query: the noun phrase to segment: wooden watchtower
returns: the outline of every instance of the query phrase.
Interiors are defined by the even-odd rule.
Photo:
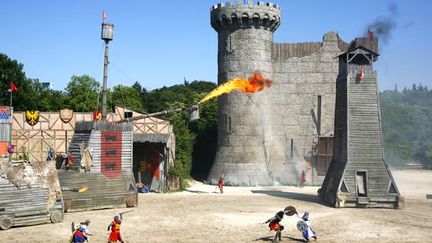
[[[373,68],[373,63],[378,59],[377,48],[378,42],[376,38],[358,38],[350,44],[349,50],[339,56],[339,74],[337,79],[336,96],[335,128],[333,158],[320,192],[320,197],[325,201],[335,207],[390,207],[397,208],[403,206],[403,201],[390,171],[385,161],[383,147],[380,109],[379,104],[379,93],[377,81],[377,75]]]

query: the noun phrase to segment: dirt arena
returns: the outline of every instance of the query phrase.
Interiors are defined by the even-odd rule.
[[[294,206],[301,212],[310,211],[312,225],[317,232],[318,242],[432,242],[432,200],[426,200],[426,193],[432,193],[432,171],[394,171],[393,174],[399,189],[405,197],[405,210],[385,209],[336,209],[322,205],[316,194],[318,187],[297,188],[293,187],[226,187],[223,195],[216,193],[215,187],[196,183],[186,191],[176,193],[160,194],[139,194],[139,205],[134,212],[125,214],[122,226],[122,234],[126,242],[271,242],[273,234],[263,222],[288,205]],[[114,215],[125,210],[125,208],[73,213],[67,213],[62,223],[15,228],[5,231],[0,231],[0,242],[66,242],[70,234],[71,221],[79,222],[88,219],[92,220],[89,228],[92,235],[89,242],[106,242],[108,236],[107,227]],[[282,242],[290,242],[303,241],[300,233],[295,227],[297,220],[293,217],[284,217],[282,223],[285,229],[282,234]]]

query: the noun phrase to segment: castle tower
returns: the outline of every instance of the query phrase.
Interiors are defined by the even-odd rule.
[[[208,178],[212,182],[217,181],[220,175],[224,173],[225,183],[229,185],[267,185],[272,184],[272,178],[269,168],[269,140],[271,128],[268,116],[264,118],[265,111],[270,111],[270,93],[269,89],[253,94],[248,94],[240,92],[234,92],[220,97],[218,111],[218,149],[215,161]],[[211,10],[211,25],[218,33],[218,85],[231,79],[239,77],[250,77],[255,70],[259,70],[266,78],[272,79],[272,55],[273,33],[280,24],[280,7],[271,3],[264,4],[261,0],[256,4],[251,0],[246,3],[240,0],[235,3],[227,2],[226,5],[222,3],[213,6]]]
[[[339,75],[337,80],[334,145],[333,159],[323,184],[320,195],[323,200],[337,207],[369,207],[378,206],[401,207],[403,203],[400,199],[400,194],[393,178],[384,159],[377,79],[377,75],[373,68],[373,62],[377,60],[377,38],[357,38],[351,45],[346,52],[339,56],[340,64]]]

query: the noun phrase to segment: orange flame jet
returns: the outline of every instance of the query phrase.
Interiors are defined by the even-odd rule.
[[[266,87],[270,87],[272,83],[269,79],[264,78],[259,71],[255,71],[252,76],[248,79],[244,78],[235,78],[226,82],[226,83],[222,84],[215,89],[197,103],[200,104],[226,93],[230,93],[236,90],[240,90],[247,93],[254,93],[262,90]]]

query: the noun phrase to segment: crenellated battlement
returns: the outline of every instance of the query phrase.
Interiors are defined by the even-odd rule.
[[[211,26],[217,31],[225,29],[233,29],[249,27],[267,29],[273,32],[277,29],[280,24],[280,15],[281,13],[280,6],[272,3],[264,3],[264,1],[259,1],[255,4],[253,0],[249,0],[244,4],[242,0],[238,0],[237,3],[227,2],[226,4],[220,3],[212,6],[211,11]]]

